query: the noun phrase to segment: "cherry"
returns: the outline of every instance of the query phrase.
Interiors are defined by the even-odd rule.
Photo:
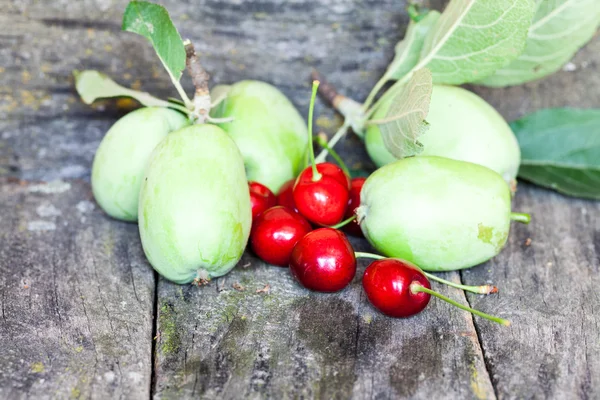
[[[277,204],[277,200],[276,197],[271,190],[267,187],[257,182],[251,181],[248,182],[250,193],[250,197],[252,212],[252,220],[254,221],[261,213]]]
[[[356,271],[356,259],[351,245],[343,232],[330,228],[321,228],[313,231],[304,236],[295,246],[290,257],[290,270],[295,279],[302,285],[311,290],[322,292],[334,292],[345,288],[354,278]]]
[[[310,102],[308,120],[308,146],[311,163],[298,177],[293,189],[293,196],[294,202],[299,211],[303,215],[311,222],[317,225],[323,225],[327,226],[339,223],[344,215],[349,195],[350,181],[348,175],[339,167],[331,163],[320,163],[316,165],[312,140],[312,132],[314,105],[319,82],[313,80],[312,94]]]
[[[352,179],[351,186],[349,194],[349,198],[344,218],[345,219],[349,218],[355,215],[355,211],[360,205],[360,194],[363,186],[366,180],[366,177],[358,177]],[[344,231],[354,236],[360,237],[364,236],[359,224],[355,219],[347,225],[343,227]]]
[[[341,221],[344,216],[349,196],[348,184],[349,180],[340,168],[333,164],[329,163],[316,164],[317,175],[316,176],[310,166],[302,172],[298,178],[293,190],[293,195],[294,201],[300,213],[306,217],[309,221],[319,225],[333,225]]]
[[[383,259],[372,262],[366,269],[363,278],[363,287],[370,302],[379,310],[386,315],[394,317],[406,317],[414,315],[420,312],[426,307],[430,300],[430,295],[422,292],[412,292],[410,288],[413,283],[418,284],[430,289],[430,283],[417,267],[407,262],[395,259]]]
[[[432,290],[429,281],[423,272],[416,266],[406,261],[397,259],[380,259],[371,263],[366,269],[363,276],[363,287],[370,302],[383,313],[392,317],[407,317],[420,313],[427,305],[432,295],[471,313],[504,325],[510,325],[509,321],[489,315],[477,310],[472,309],[457,302]]]
[[[293,193],[293,189],[296,179],[294,178],[285,183],[281,188],[279,193],[277,196],[277,205],[284,206],[297,212],[299,212],[294,202]]]
[[[261,213],[255,221],[252,228],[250,238],[251,247],[255,254],[268,263],[284,267],[288,265],[292,251],[297,242],[312,229],[311,225],[301,215],[294,211],[282,206],[275,206]]]

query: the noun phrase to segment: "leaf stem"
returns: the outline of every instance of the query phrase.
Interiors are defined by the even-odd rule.
[[[347,119],[346,119],[342,125],[331,138],[328,143],[329,148],[333,148],[337,143],[344,135],[347,131],[351,124]],[[317,156],[316,161],[318,163],[324,162],[329,152],[326,148]]]
[[[186,108],[189,110],[193,110],[194,106],[192,102],[188,96],[187,95],[180,82],[176,79],[175,78],[167,68],[167,71],[171,79],[171,80],[179,94],[184,103]]]
[[[511,220],[525,224],[529,224],[531,220],[531,218],[530,214],[525,213],[521,213],[511,212],[510,217]]]
[[[179,104],[160,99],[153,96],[146,92],[143,92],[143,94],[154,101],[156,106],[175,109],[183,112],[187,115],[189,115],[190,110]],[[123,88],[123,95],[131,97],[137,100],[138,96],[139,96],[140,92],[131,89]]]
[[[451,304],[461,309],[469,312],[473,314],[489,320],[506,326],[510,326],[510,321],[484,313],[461,304],[439,293],[427,288],[423,286],[417,282],[413,282],[410,286],[411,293],[423,292],[438,298]]]
[[[497,287],[492,285],[469,286],[460,284],[450,281],[446,280],[435,275],[422,270],[419,267],[419,269],[427,278],[452,287],[470,292],[477,294],[488,294],[497,293],[498,291]],[[355,252],[355,258],[369,258],[378,260],[387,258],[377,254],[365,252]]]
[[[313,120],[314,106],[317,93],[320,81],[314,79],[312,86],[312,91],[310,103],[309,107],[308,120],[308,143],[310,158],[312,164],[312,168],[313,176],[312,178],[313,182],[319,181],[322,176],[317,170],[312,140],[313,136],[312,129],[313,131]]]
[[[379,79],[370,92],[368,96],[363,105],[363,110],[367,110],[372,103],[375,97],[386,83],[389,79],[387,72]]]
[[[414,68],[410,71],[408,73],[395,83],[376,101],[374,105],[370,108],[365,107],[366,111],[365,112],[365,118],[369,118],[375,111],[379,106],[381,106],[394,91],[392,90],[396,87],[399,87],[408,82],[415,70]]]
[[[350,176],[350,173],[346,165],[343,161],[341,157],[339,155],[334,149],[330,147],[325,139],[319,135],[315,136],[315,140],[318,144],[329,152],[329,153],[335,160],[347,176]]]
[[[327,227],[334,229],[339,229],[350,223],[356,219],[357,217],[355,214],[347,219],[340,222],[340,223]],[[355,254],[356,256],[356,253]]]

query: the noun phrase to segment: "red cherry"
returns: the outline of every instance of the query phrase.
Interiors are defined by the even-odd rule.
[[[329,163],[321,163],[316,165],[316,167],[321,176],[319,180],[313,182],[313,172],[312,167],[307,167],[299,176],[293,190],[293,196],[296,206],[301,214],[305,216],[308,220],[318,225],[333,225],[339,223],[343,218],[347,205],[349,194],[349,179],[346,175],[337,165]]]
[[[344,217],[344,220],[349,218],[353,216],[356,210],[360,205],[360,194],[363,186],[366,180],[366,177],[358,177],[352,179],[351,184],[348,203]],[[355,220],[341,228],[346,232],[354,236],[360,237],[364,236],[359,224],[356,220]]]
[[[277,205],[284,206],[297,212],[299,212],[294,202],[293,193],[293,189],[296,179],[294,178],[285,183],[281,188],[279,193],[277,196]]]
[[[328,176],[333,178],[340,183],[345,186],[349,190],[351,186],[351,180],[349,176],[337,165],[329,162],[325,162],[317,164],[317,168],[320,173]],[[310,177],[312,180],[312,175]]]
[[[290,260],[290,270],[295,279],[306,288],[321,292],[334,292],[345,288],[354,278],[356,271],[356,260],[354,252],[345,234],[338,230],[330,228],[320,228],[305,235],[294,247]]]
[[[276,197],[271,190],[267,187],[257,182],[251,181],[248,182],[250,193],[250,197],[252,212],[252,220],[254,221],[261,213],[277,204],[277,200]]]
[[[366,268],[363,278],[363,287],[370,302],[383,313],[392,317],[408,317],[419,313],[426,307],[431,297],[428,293],[411,291],[411,284],[416,283],[428,289],[431,288],[429,281],[418,267],[406,261],[395,259],[382,259],[373,262]]]
[[[250,237],[250,241],[252,249],[260,258],[268,263],[284,267],[288,265],[292,251],[297,242],[312,229],[311,225],[298,213],[282,206],[275,206],[265,211],[259,215],[253,225]]]

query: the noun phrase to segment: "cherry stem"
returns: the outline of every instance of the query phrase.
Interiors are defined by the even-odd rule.
[[[346,165],[343,161],[341,157],[339,155],[334,149],[330,147],[325,139],[319,135],[314,140],[322,147],[329,152],[329,153],[335,160],[347,176],[350,176],[350,173]]]
[[[459,289],[477,294],[488,294],[497,293],[498,291],[497,287],[493,285],[485,284],[487,285],[473,286],[465,285],[446,280],[435,275],[422,270],[419,268],[422,273],[429,279],[433,280],[446,285],[452,287]],[[355,252],[355,258],[362,258],[383,259],[387,257],[371,253],[363,252]]]
[[[358,216],[354,215],[353,216],[347,219],[340,222],[340,223],[327,227],[334,229],[339,229],[350,223],[356,219],[357,217]]]
[[[410,287],[411,293],[415,294],[419,292],[423,292],[438,298],[447,302],[461,309],[469,312],[473,314],[489,320],[506,326],[510,326],[510,321],[484,313],[461,304],[439,293],[425,287],[416,281],[411,283]]]
[[[525,224],[529,224],[531,220],[531,218],[530,214],[524,213],[518,213],[512,212],[510,216],[511,220]]]
[[[314,80],[312,86],[312,91],[310,103],[309,107],[308,120],[308,139],[309,152],[312,165],[312,170],[313,174],[312,181],[316,182],[320,180],[322,176],[318,171],[316,165],[314,152],[312,140],[313,136],[312,130],[313,126],[313,120],[314,106],[317,93],[320,82],[318,80]]]

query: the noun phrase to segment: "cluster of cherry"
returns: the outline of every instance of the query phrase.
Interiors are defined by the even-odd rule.
[[[250,245],[255,254],[267,263],[289,268],[290,272],[301,285],[308,289],[321,292],[336,292],[348,286],[356,274],[358,257],[377,259],[365,269],[362,281],[363,287],[369,301],[384,314],[394,317],[408,317],[421,312],[428,304],[431,296],[435,296],[456,306],[496,322],[507,325],[508,321],[469,308],[432,290],[429,278],[468,291],[487,294],[497,292],[496,288],[490,285],[476,286],[467,286],[444,280],[422,270],[408,261],[383,257],[372,253],[355,252],[343,230],[352,235],[364,236],[355,213],[361,202],[361,191],[368,178],[351,178],[340,157],[328,145],[324,145],[341,166],[328,162],[316,163],[312,143],[312,123],[315,97],[319,82],[314,81],[308,117],[308,149],[310,164],[295,178],[283,185],[277,196],[267,187],[257,182],[249,182],[252,211],[252,229],[250,235]]]
[[[249,182],[253,224],[249,242],[254,253],[267,263],[283,267],[288,267],[294,278],[305,288],[320,292],[336,292],[348,286],[355,276],[357,267],[356,258],[376,258],[365,270],[362,280],[363,287],[369,301],[384,314],[394,317],[409,317],[422,311],[427,305],[432,295],[470,312],[508,326],[508,321],[469,308],[433,291],[428,278],[462,289],[481,294],[495,293],[498,289],[493,285],[467,286],[448,281],[426,272],[404,260],[388,258],[374,254],[354,251],[345,233],[362,237],[363,233],[355,218],[355,210],[360,206],[360,193],[366,178],[360,177],[351,179],[338,165],[326,162],[307,167],[299,176],[283,185],[277,196],[265,186],[257,182]]]

